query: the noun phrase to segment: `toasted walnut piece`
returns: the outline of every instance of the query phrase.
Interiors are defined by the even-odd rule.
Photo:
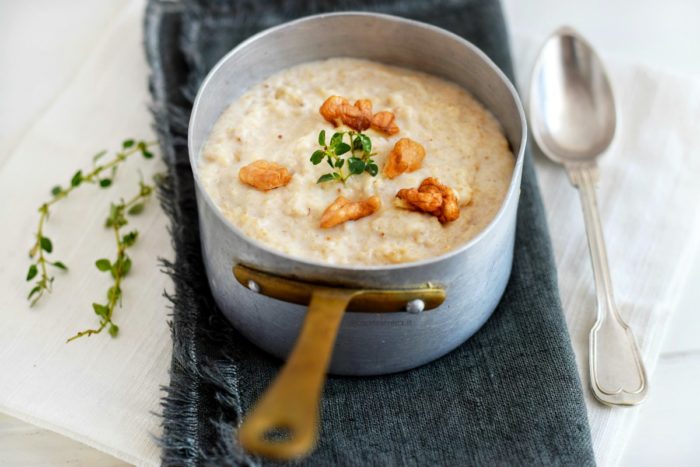
[[[396,197],[405,202],[397,205],[397,206],[412,210],[417,210],[422,212],[431,213],[438,211],[443,203],[443,198],[441,193],[435,193],[421,192],[415,188],[408,189],[402,189],[397,193]]]
[[[449,187],[440,183],[438,179],[433,177],[431,177],[424,179],[418,190],[427,193],[439,193],[442,195],[443,201],[442,205],[437,215],[439,221],[443,224],[457,219],[460,214],[458,197],[455,191]]]
[[[412,172],[419,169],[425,156],[425,150],[422,145],[408,138],[402,138],[397,142],[392,150],[389,154],[388,158],[383,170],[384,175],[392,179],[405,172]]]
[[[343,124],[357,131],[363,131],[370,127],[372,118],[372,104],[370,100],[366,99],[357,100],[352,106],[348,100],[340,96],[330,96],[322,105],[319,110],[322,116],[336,127]]]
[[[322,215],[320,225],[321,228],[330,228],[350,220],[356,220],[370,215],[377,211],[381,206],[381,202],[378,196],[373,196],[365,200],[356,202],[352,202],[340,195],[333,203],[326,208]]]
[[[258,160],[241,168],[239,172],[239,177],[242,182],[251,186],[259,190],[266,191],[283,186],[287,185],[290,181],[292,177],[287,168],[276,163],[263,160]]]
[[[382,132],[390,136],[397,134],[400,130],[395,121],[395,116],[392,112],[386,111],[382,111],[373,115],[371,121],[371,128],[377,131]]]
[[[442,224],[456,220],[460,216],[459,204],[459,200],[454,190],[440,183],[437,178],[430,177],[423,180],[418,189],[400,189],[396,196],[401,202],[396,204],[399,207],[420,211],[436,216]]]
[[[324,101],[319,110],[324,119],[331,123],[336,127],[342,123],[341,112],[342,107],[349,104],[348,100],[339,96],[331,96]]]
[[[372,104],[370,100],[366,99],[361,99],[356,101],[354,105],[345,104],[341,105],[341,119],[344,124],[357,131],[364,131],[370,127],[372,116]]]

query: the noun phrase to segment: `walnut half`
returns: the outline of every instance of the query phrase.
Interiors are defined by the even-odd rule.
[[[371,119],[371,128],[377,131],[382,132],[390,136],[397,134],[400,130],[395,121],[395,116],[392,112],[386,111],[380,111],[373,115]]]
[[[239,177],[242,182],[255,188],[262,191],[266,191],[283,186],[287,185],[290,181],[292,177],[287,168],[279,164],[263,160],[258,160],[241,168],[239,172]]]
[[[396,196],[399,200],[397,206],[402,208],[419,211],[433,215],[438,218],[439,222],[443,224],[456,220],[460,216],[459,201],[455,192],[449,187],[440,183],[437,178],[430,177],[423,180],[419,187],[420,188],[400,189]]]
[[[395,121],[395,114],[389,111],[382,111],[372,114],[372,102],[368,99],[359,99],[352,105],[345,97],[333,95],[327,98],[320,107],[319,111],[323,118],[337,127],[343,124],[357,131],[363,131],[371,127],[372,129],[390,136],[397,134],[400,130]]]
[[[392,179],[405,172],[412,172],[421,168],[422,162],[425,156],[425,148],[420,144],[408,138],[401,138],[395,145],[391,152],[389,153],[388,158],[383,170],[384,175]]]
[[[355,102],[353,106],[347,104],[341,105],[341,119],[344,124],[357,131],[363,131],[369,128],[372,120],[372,104],[370,100],[366,99],[360,99]]]
[[[372,104],[370,100],[366,99],[357,100],[352,106],[347,99],[340,96],[331,96],[324,101],[319,110],[323,118],[337,127],[343,124],[357,131],[363,131],[370,127],[372,116]]]
[[[381,206],[381,202],[378,196],[373,196],[365,200],[354,202],[350,201],[342,196],[338,196],[335,201],[326,208],[321,217],[320,228],[330,228],[351,220],[356,220],[370,215],[377,211]]]
[[[324,101],[319,110],[324,119],[331,123],[336,127],[340,126],[342,122],[342,107],[349,104],[348,100],[340,96],[331,96]]]

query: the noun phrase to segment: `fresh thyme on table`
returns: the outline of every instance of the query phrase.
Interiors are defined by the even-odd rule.
[[[25,279],[30,281],[38,277],[27,298],[33,307],[43,295],[51,292],[54,279],[49,272],[48,266],[66,271],[68,268],[63,262],[49,259],[49,255],[53,253],[53,242],[44,232],[45,224],[49,217],[51,207],[66,197],[77,188],[86,184],[93,184],[105,189],[111,186],[119,166],[131,156],[138,153],[147,159],[153,158],[153,154],[148,149],[156,143],[141,141],[137,142],[133,139],[127,139],[122,144],[122,148],[108,162],[101,164],[97,162],[107,154],[106,150],[99,152],[93,158],[93,168],[85,173],[81,170],[77,171],[65,187],[58,185],[51,190],[51,199],[40,206],[38,210],[40,215],[34,243],[30,250],[29,255],[32,260]]]
[[[112,319],[113,313],[117,304],[121,302],[122,291],[121,286],[123,278],[129,273],[132,263],[131,259],[125,251],[134,245],[138,237],[138,230],[132,230],[122,235],[122,228],[128,224],[127,215],[131,216],[140,214],[143,210],[146,202],[152,195],[154,187],[146,184],[141,181],[138,194],[127,201],[122,200],[117,204],[111,204],[108,217],[105,226],[113,230],[116,242],[116,258],[113,262],[106,258],[98,259],[94,264],[99,271],[110,273],[113,279],[113,284],[106,292],[107,304],[93,303],[92,306],[95,313],[100,319],[100,323],[97,328],[81,331],[67,340],[69,342],[84,336],[89,336],[99,333],[107,327],[109,334],[113,337],[117,336],[119,329]]]
[[[315,151],[309,159],[316,166],[325,159],[333,171],[322,175],[316,182],[321,183],[332,181],[338,181],[345,183],[347,179],[353,175],[358,175],[366,172],[374,177],[378,172],[378,167],[372,158],[372,142],[368,136],[360,132],[351,131],[334,133],[326,145],[326,133],[323,129],[318,135],[318,143],[322,148]],[[344,141],[346,134],[349,144]],[[349,155],[347,159],[342,156]]]
[[[32,259],[26,278],[29,282],[39,276],[27,297],[32,306],[46,293],[51,292],[54,279],[48,272],[48,265],[63,270],[69,269],[63,262],[49,259],[49,255],[53,252],[53,243],[46,235],[44,231],[50,212],[50,208],[60,200],[65,198],[78,187],[87,184],[93,184],[105,189],[112,185],[120,165],[133,155],[139,153],[146,159],[152,159],[153,155],[148,149],[156,143],[127,139],[122,144],[122,148],[107,162],[100,165],[99,161],[107,154],[105,150],[93,156],[93,169],[85,172],[78,170],[66,186],[56,186],[51,191],[52,198],[39,207],[39,221],[34,243],[29,254]],[[116,337],[119,331],[118,326],[113,322],[112,317],[117,304],[121,304],[122,288],[122,280],[131,270],[132,260],[125,251],[136,243],[139,231],[133,230],[123,234],[121,229],[129,223],[127,217],[139,214],[143,211],[145,203],[152,195],[155,188],[140,181],[138,193],[127,201],[122,200],[116,204],[112,203],[105,225],[113,231],[117,247],[116,258],[113,262],[106,258],[98,259],[95,264],[100,271],[109,271],[114,281],[108,290],[106,303],[93,303],[92,308],[100,319],[98,328],[83,330],[67,340],[69,342],[81,337],[99,333],[106,328],[112,337]],[[155,182],[159,184],[159,178],[154,177]]]

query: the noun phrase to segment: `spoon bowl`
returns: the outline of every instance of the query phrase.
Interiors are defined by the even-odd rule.
[[[613,94],[604,66],[589,43],[569,27],[557,30],[545,44],[535,65],[532,78],[530,96],[530,120],[533,137],[544,154],[554,161],[565,164],[586,162],[596,158],[610,145],[615,134],[616,112]]]

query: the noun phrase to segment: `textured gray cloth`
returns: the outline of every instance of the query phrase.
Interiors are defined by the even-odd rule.
[[[322,407],[322,433],[317,451],[302,464],[315,465],[504,465],[519,464],[590,465],[594,463],[581,386],[560,305],[551,250],[544,215],[529,153],[524,167],[513,272],[504,297],[491,319],[466,343],[448,355],[421,368],[389,376],[361,378],[331,377],[326,385]],[[280,362],[252,346],[229,325],[216,308],[209,291],[202,264],[191,171],[187,160],[186,127],[194,91],[209,68],[238,42],[257,31],[288,19],[323,11],[358,9],[397,14],[436,24],[463,36],[484,50],[511,78],[512,72],[506,32],[498,1],[480,0],[309,2],[275,1],[150,1],[146,18],[146,48],[153,72],[151,86],[155,101],[154,114],[171,181],[162,194],[163,205],[171,217],[176,261],[165,265],[175,280],[172,332],[174,342],[171,381],[164,398],[163,464],[170,465],[216,465],[264,463],[243,453],[234,440],[235,426],[279,370]]]

